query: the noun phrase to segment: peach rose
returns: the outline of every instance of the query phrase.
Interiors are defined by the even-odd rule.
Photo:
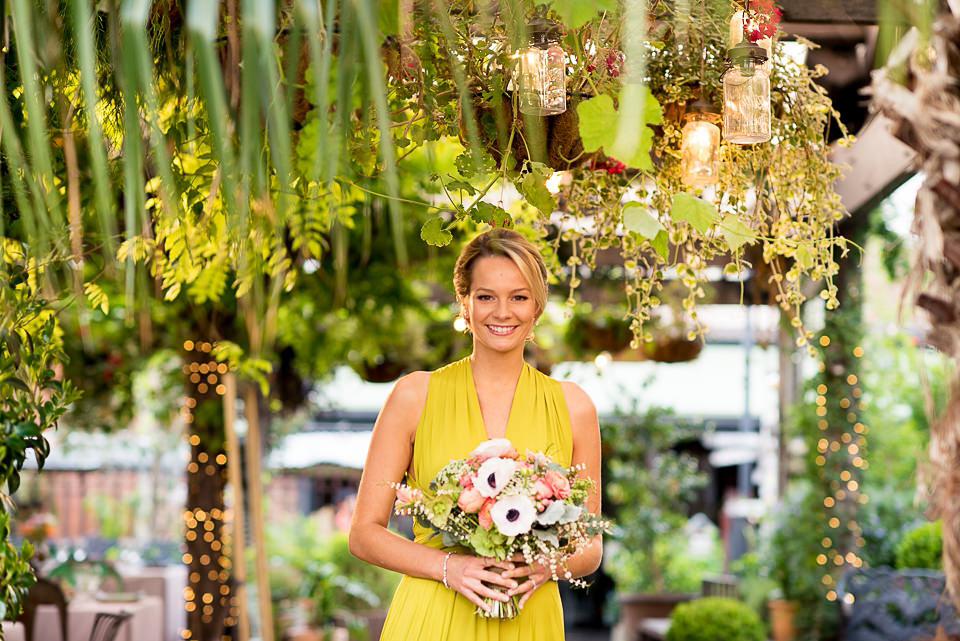
[[[544,476],[544,480],[551,488],[555,497],[562,499],[569,497],[571,489],[569,481],[566,476],[559,472],[551,469],[546,472]]]
[[[493,525],[493,519],[491,513],[491,509],[496,502],[494,499],[487,499],[479,511],[478,515],[479,525],[485,530],[491,529]]]
[[[553,488],[542,478],[537,478],[534,483],[534,487],[536,494],[536,500],[541,501],[553,498],[554,494]]]
[[[458,506],[464,511],[468,513],[476,513],[481,509],[486,501],[486,497],[481,494],[477,488],[471,486],[461,492],[458,501]]]

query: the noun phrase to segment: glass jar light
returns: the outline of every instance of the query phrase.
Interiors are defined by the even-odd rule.
[[[763,65],[767,58],[766,51],[754,43],[743,42],[728,50],[729,65],[723,76],[724,105],[723,109],[724,127],[723,135],[725,140],[738,144],[754,144],[768,141],[771,137],[771,125],[769,69]]]
[[[556,115],[566,111],[566,82],[565,78],[566,66],[565,51],[558,45],[559,25],[544,18],[537,18],[528,25],[529,37],[529,46],[520,53],[519,85],[520,95],[519,108],[522,113],[539,116]]]
[[[681,155],[681,179],[684,185],[692,187],[703,187],[716,184],[719,177],[720,162],[719,157],[720,131],[718,126],[719,114],[711,105],[702,101],[696,101],[688,107],[682,130]]]

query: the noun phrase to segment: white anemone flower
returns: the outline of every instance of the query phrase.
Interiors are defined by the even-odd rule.
[[[536,519],[539,524],[548,526],[556,523],[565,515],[565,503],[562,501],[552,501],[544,511],[537,515]]]
[[[485,461],[478,469],[475,486],[483,496],[489,498],[496,497],[512,478],[517,468],[517,463],[511,459],[495,457]]]
[[[500,499],[491,507],[491,517],[499,532],[506,536],[515,536],[529,532],[536,518],[537,514],[535,505],[530,497],[523,495],[510,495]]]

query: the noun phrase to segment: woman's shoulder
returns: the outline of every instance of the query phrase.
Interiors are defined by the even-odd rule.
[[[463,367],[467,359],[462,359],[453,362],[431,371],[425,370],[408,373],[397,380],[391,393],[391,397],[397,397],[398,401],[414,403],[422,407],[425,401],[431,382],[435,377],[440,378],[454,374],[458,368]]]
[[[576,424],[585,422],[592,423],[597,423],[597,414],[595,406],[588,394],[577,384],[571,381],[557,381],[562,389],[572,423]]]
[[[390,395],[390,400],[402,405],[413,404],[418,404],[422,405],[426,397],[432,372],[428,371],[414,371],[399,378],[395,383]]]

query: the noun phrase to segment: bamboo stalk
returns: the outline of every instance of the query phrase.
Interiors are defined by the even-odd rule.
[[[251,385],[246,388],[244,408],[248,426],[245,447],[245,456],[252,539],[255,555],[255,568],[257,588],[257,598],[260,616],[260,638],[264,641],[274,641],[272,607],[266,548],[266,539],[262,501],[261,460],[261,449],[259,415],[259,400],[256,388]]]
[[[98,101],[96,86],[96,77],[95,54],[92,33],[90,9],[87,2],[70,2],[73,15],[74,36],[80,83],[83,92],[84,108],[87,119],[87,145],[90,156],[97,215],[105,249],[104,254],[111,257],[115,255],[116,247],[116,236],[115,208],[111,202],[110,191],[112,187],[107,168],[106,152],[100,120],[96,109]]]
[[[229,371],[221,377],[226,388],[223,397],[226,440],[228,478],[233,494],[233,521],[232,525],[233,553],[232,565],[234,582],[233,595],[238,613],[237,617],[238,641],[248,641],[250,637],[250,628],[247,610],[247,590],[246,585],[247,577],[246,558],[244,552],[246,538],[243,482],[241,464],[241,453],[236,430],[236,412],[237,390],[236,378],[233,372]]]

